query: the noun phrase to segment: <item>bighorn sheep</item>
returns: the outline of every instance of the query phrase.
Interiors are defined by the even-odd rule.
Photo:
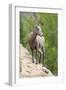
[[[40,54],[39,63],[42,63],[43,65],[44,61],[44,56],[45,50],[44,46],[45,40],[43,36],[43,34],[41,30],[41,27],[40,26],[36,26],[34,30],[32,30],[34,31],[30,33],[29,41],[29,45],[32,52],[32,61],[34,64],[34,51],[36,51],[36,65],[38,62],[37,57],[37,53],[39,53]]]

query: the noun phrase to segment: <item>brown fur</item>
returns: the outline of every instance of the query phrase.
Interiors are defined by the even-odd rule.
[[[43,57],[42,58],[44,59],[44,44],[45,40],[44,42],[44,37],[42,36],[43,34],[40,27],[38,26],[33,30],[34,31],[30,33],[28,42],[31,50],[32,52],[32,61],[34,64],[34,51],[36,51],[36,58],[37,56],[37,52],[41,53],[40,54],[40,60],[41,58],[41,54]],[[39,59],[39,63],[41,63],[41,59],[40,61]],[[36,62],[37,64],[37,59]]]

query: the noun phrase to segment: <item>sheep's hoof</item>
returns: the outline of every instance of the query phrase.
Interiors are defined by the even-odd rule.
[[[41,62],[38,63],[41,64]]]
[[[34,63],[34,61],[31,62]]]
[[[37,61],[36,64],[38,64]]]
[[[39,64],[41,64],[41,61],[39,61]]]

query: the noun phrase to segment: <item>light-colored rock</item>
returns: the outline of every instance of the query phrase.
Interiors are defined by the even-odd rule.
[[[19,61],[20,59],[19,63],[20,61],[20,66],[21,72],[19,72],[19,76],[20,78],[25,77],[37,77],[44,76],[42,77],[47,76],[53,76],[53,74],[46,68],[41,66],[43,65],[39,64],[35,64],[35,62],[33,65],[32,61],[32,57],[27,49],[25,48],[20,44],[19,49]],[[36,59],[35,60],[36,62]]]

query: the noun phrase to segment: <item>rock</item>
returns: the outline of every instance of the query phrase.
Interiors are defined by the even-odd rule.
[[[27,49],[25,48],[20,44],[19,49],[19,55],[20,69],[19,76],[20,78],[25,77],[37,77],[44,76],[42,77],[47,76],[52,76],[54,75],[50,72],[51,71],[46,68],[41,66],[43,65],[39,64],[33,64],[32,61],[32,57]],[[36,59],[35,60],[36,62]]]

